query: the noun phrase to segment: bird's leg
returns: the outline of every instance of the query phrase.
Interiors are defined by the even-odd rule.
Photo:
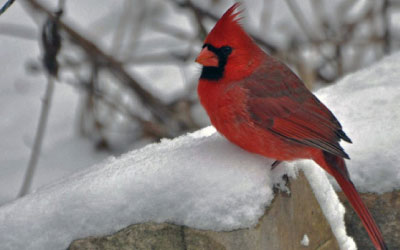
[[[272,170],[279,165],[282,161],[279,161],[277,160],[273,162],[271,166],[271,170]]]

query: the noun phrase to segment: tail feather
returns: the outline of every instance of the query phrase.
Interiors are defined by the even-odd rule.
[[[361,199],[359,195],[352,182],[345,179],[341,176],[334,176],[340,186],[353,207],[356,212],[360,218],[372,241],[376,248],[384,250],[388,249],[385,243],[382,235],[376,223],[371,215],[369,211]]]
[[[337,182],[346,196],[357,214],[360,218],[372,242],[377,250],[389,250],[385,243],[381,232],[373,218],[370,213],[368,209],[363,202],[351,180],[349,175],[343,158],[334,155],[324,151],[322,159],[318,157],[315,161],[336,179]]]

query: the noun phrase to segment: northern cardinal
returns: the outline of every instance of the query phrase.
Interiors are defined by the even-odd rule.
[[[298,159],[312,159],[335,178],[360,218],[376,249],[388,249],[379,229],[367,208],[361,199],[351,180],[343,158],[350,159],[338,142],[342,140],[352,143],[350,139],[344,132],[341,125],[330,110],[322,103],[308,90],[300,79],[284,64],[262,51],[243,29],[238,21],[240,12],[236,10],[239,4],[237,3],[228,9],[207,36],[201,51],[195,61],[203,66],[198,86],[198,94],[201,102],[216,129],[230,141],[248,151],[265,156],[269,158],[276,159],[276,163]]]

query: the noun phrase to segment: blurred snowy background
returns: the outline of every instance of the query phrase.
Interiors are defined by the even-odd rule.
[[[170,138],[206,126],[209,122],[197,100],[196,88],[200,67],[194,63],[194,58],[200,50],[204,37],[216,20],[234,1],[224,0],[128,0],[120,1],[90,0],[80,1],[76,0],[54,1],[23,0],[15,2],[0,18],[0,55],[1,65],[0,108],[0,205],[16,199],[21,188],[34,143],[43,99],[47,83],[47,75],[42,65],[41,33],[49,11],[54,12],[62,5],[61,29],[62,47],[58,56],[59,72],[51,102],[49,117],[44,135],[42,148],[30,191],[95,164],[110,155],[118,155],[129,150],[166,137]],[[243,25],[265,50],[289,64],[302,78],[309,88],[315,89],[326,86],[348,73],[364,67],[397,50],[400,46],[400,1],[379,0],[243,0]],[[1,7],[7,1],[0,0]]]

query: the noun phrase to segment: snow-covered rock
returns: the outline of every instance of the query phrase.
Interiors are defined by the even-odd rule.
[[[294,178],[297,167],[307,168],[310,173],[307,177],[315,184],[322,183],[325,187],[317,187],[314,191],[329,198],[329,207],[324,212],[329,222],[334,224],[333,232],[340,243],[354,245],[351,239],[346,236],[343,221],[344,210],[324,173],[311,161],[283,164],[271,173],[270,168],[273,160],[249,153],[230,143],[216,132],[212,126],[173,140],[164,140],[160,143],[148,145],[142,149],[130,152],[116,159],[112,158],[52,185],[44,188],[0,208],[0,241],[3,249],[65,249],[73,239],[114,232],[129,225],[148,221],[159,222],[170,222],[195,228],[227,231],[256,225],[264,210],[273,198],[273,183],[281,181],[282,174],[287,173]]]
[[[93,236],[73,241],[68,249],[73,250],[102,249],[113,249],[117,250],[126,248],[138,250],[157,249],[167,250],[188,249],[221,250],[242,250],[269,249],[274,250],[283,249],[304,249],[304,233],[307,233],[307,237],[313,241],[308,241],[308,249],[317,249],[323,245],[325,249],[339,249],[338,242],[332,232],[330,225],[327,221],[315,196],[303,172],[301,170],[295,179],[290,178],[290,193],[277,191],[274,199],[255,227],[241,229],[230,231],[219,231],[201,230],[164,223],[159,224],[151,223],[134,224],[110,235]],[[351,249],[351,245],[349,248],[342,247],[342,249]]]

